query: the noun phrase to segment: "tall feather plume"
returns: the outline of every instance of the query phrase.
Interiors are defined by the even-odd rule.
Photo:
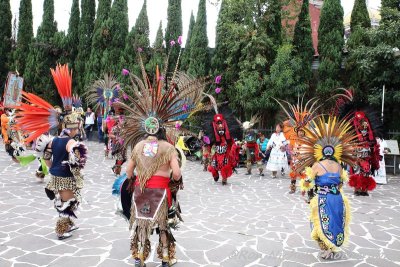
[[[71,110],[72,108],[72,69],[71,72],[70,72],[67,64],[63,65],[57,64],[56,68],[54,69],[50,69],[53,77],[54,82],[57,88],[59,94],[62,99],[63,105],[65,110]]]
[[[15,129],[20,130],[29,136],[23,140],[28,143],[36,139],[42,134],[47,132],[51,129],[57,127],[59,123],[59,115],[53,106],[41,98],[33,94],[25,92],[22,92],[22,96],[23,102],[21,102],[17,109],[15,120],[16,120]]]
[[[104,116],[110,110],[113,103],[117,98],[119,98],[121,93],[124,93],[120,90],[118,90],[118,82],[113,74],[109,73],[104,73],[103,79],[99,79],[93,82],[87,89],[85,93],[87,103],[92,104],[95,111],[98,107],[102,107],[104,111]]]

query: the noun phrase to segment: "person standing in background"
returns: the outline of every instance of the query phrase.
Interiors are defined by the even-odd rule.
[[[102,129],[103,117],[101,112],[101,108],[100,107],[97,111],[97,123],[98,139],[99,143],[103,143],[104,141],[104,134]]]
[[[88,142],[89,141],[91,140],[91,133],[93,129],[95,119],[95,115],[92,111],[90,107],[88,107],[85,116],[85,130]]]
[[[272,171],[272,178],[277,178],[277,172],[281,170],[281,175],[284,176],[285,172],[288,168],[288,164],[287,155],[286,151],[287,141],[282,131],[283,125],[280,123],[276,125],[276,132],[272,134],[267,146],[267,150],[271,149],[271,153],[267,165],[267,170]]]

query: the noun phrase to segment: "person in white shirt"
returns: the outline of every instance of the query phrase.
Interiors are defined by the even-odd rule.
[[[92,140],[91,139],[91,135],[93,128],[95,120],[95,115],[92,111],[90,107],[89,108],[88,106],[87,111],[85,114],[85,130],[88,141]]]
[[[280,123],[276,125],[276,132],[272,134],[272,135],[268,142],[267,146],[267,150],[271,150],[270,157],[267,164],[267,170],[272,171],[272,178],[276,178],[278,171],[281,171],[282,177],[288,169],[288,163],[286,151],[287,141],[282,131],[283,127]]]

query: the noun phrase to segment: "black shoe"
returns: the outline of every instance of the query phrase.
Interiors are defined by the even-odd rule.
[[[165,267],[169,267],[169,263],[167,262],[162,261],[162,265],[160,266]]]
[[[214,176],[214,180],[216,183],[219,179],[219,176],[215,177]]]
[[[59,236],[58,235],[58,240],[62,240],[72,237],[72,234],[68,233],[64,233],[63,235]]]
[[[260,173],[260,177],[261,175],[263,178],[264,174],[265,173]]]
[[[246,175],[251,175],[252,173],[251,172],[247,172]]]
[[[225,180],[223,180],[222,183],[222,185],[227,185],[227,181]]]
[[[361,194],[361,192],[357,191],[355,191],[354,194],[356,196],[360,196]]]

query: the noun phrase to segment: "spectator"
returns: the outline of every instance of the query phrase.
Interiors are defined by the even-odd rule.
[[[88,141],[92,140],[91,139],[91,133],[93,129],[95,119],[95,115],[92,111],[90,107],[88,107],[85,116],[85,130]]]

